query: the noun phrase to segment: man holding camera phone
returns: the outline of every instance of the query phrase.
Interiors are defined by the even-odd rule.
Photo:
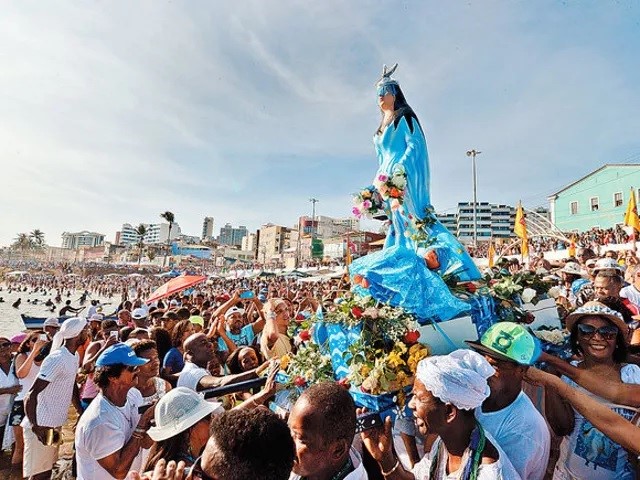
[[[217,310],[212,317],[214,319],[210,331],[209,336],[215,336],[218,332],[216,328],[216,323],[222,320],[216,317],[224,316],[226,339],[221,335],[218,339],[218,352],[230,352],[241,346],[248,346],[252,344],[255,338],[264,329],[265,321],[262,311],[262,305],[253,292],[249,290],[237,290],[230,299]],[[243,300],[249,302],[253,302],[259,314],[259,318],[255,322],[245,325],[244,310],[240,309],[236,305]],[[229,345],[226,340],[230,340],[233,345]]]

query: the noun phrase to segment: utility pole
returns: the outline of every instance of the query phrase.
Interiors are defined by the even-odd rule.
[[[476,156],[483,152],[473,149],[466,152],[466,155],[472,159],[472,169],[473,191],[473,243],[474,247],[477,247],[477,181],[476,160]]]
[[[316,204],[320,201],[314,198],[310,198],[309,200],[312,204],[312,228],[311,230],[312,234],[312,238],[313,240],[316,236],[317,230],[316,232],[315,217],[316,219],[315,212]]]

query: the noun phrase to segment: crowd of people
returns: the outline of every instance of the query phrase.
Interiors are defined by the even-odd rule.
[[[506,269],[515,274],[520,268],[544,269],[546,275],[557,275],[558,307],[574,354],[570,362],[540,351],[531,333],[522,325],[502,321],[494,325],[479,340],[469,339],[469,348],[420,362],[406,412],[374,428],[359,430],[370,412],[358,411],[349,392],[339,383],[320,383],[304,391],[292,405],[286,420],[269,408],[278,387],[275,378],[282,356],[297,349],[299,340],[288,336],[289,322],[318,311],[335,309],[335,300],[350,293],[346,278],[307,283],[281,277],[208,281],[187,295],[180,293],[148,305],[143,300],[162,280],[155,277],[73,277],[45,274],[9,281],[4,288],[67,293],[79,291],[120,294],[119,304],[107,307],[94,300],[89,308],[61,322],[55,315],[45,321],[42,330],[20,332],[11,338],[0,338],[0,433],[11,456],[12,469],[24,478],[47,479],[58,472],[62,430],[75,410],[72,475],[80,479],[142,478],[288,479],[544,479],[635,479],[635,459],[640,450],[638,427],[640,370],[635,356],[640,340],[640,267],[635,256],[599,255],[586,246],[556,269],[545,263],[544,255],[532,255],[528,265],[509,264]],[[527,383],[544,386],[544,402],[529,397]],[[544,364],[546,373],[532,367]]]
[[[632,240],[630,235],[621,227],[604,229],[595,227],[589,230],[582,232],[564,232],[565,240],[554,237],[538,237],[530,238],[528,242],[529,252],[544,252],[561,251],[568,250],[573,242],[575,247],[587,247],[598,253],[604,253],[608,246],[628,244]],[[498,245],[493,246],[499,255],[520,255],[520,243],[510,239],[497,241]],[[472,256],[476,258],[488,258],[489,242],[481,242],[475,247],[470,245],[468,248]]]

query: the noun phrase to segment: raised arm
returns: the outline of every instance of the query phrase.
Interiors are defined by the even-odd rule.
[[[634,384],[627,384],[610,379],[604,378],[584,369],[580,369],[561,359],[543,352],[540,358],[540,362],[546,362],[556,369],[561,374],[566,376],[585,389],[614,403],[636,407],[640,407],[640,385]]]
[[[599,430],[612,440],[637,455],[640,454],[640,428],[636,426],[604,405],[585,394],[573,388],[555,376],[531,367],[526,374],[526,380],[532,383],[542,385],[548,390],[552,390],[565,400]]]

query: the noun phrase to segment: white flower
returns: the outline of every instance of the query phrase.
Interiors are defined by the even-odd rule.
[[[542,330],[534,332],[537,337],[549,343],[557,345],[562,345],[565,341],[565,335],[560,330],[556,329],[555,330],[549,331]]]
[[[525,288],[521,295],[523,303],[530,303],[531,301],[537,294],[535,290],[530,288]]]
[[[558,286],[554,286],[550,288],[547,293],[550,298],[557,299],[561,294],[561,288]]]

